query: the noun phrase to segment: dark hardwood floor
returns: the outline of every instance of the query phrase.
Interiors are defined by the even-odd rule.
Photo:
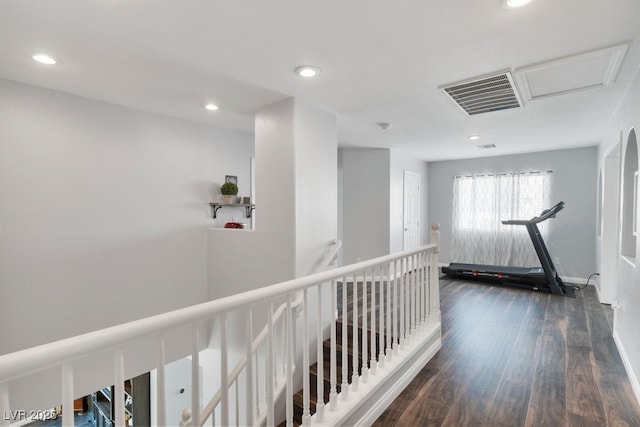
[[[441,279],[442,348],[376,422],[378,426],[640,426],[640,410],[612,337],[611,328],[611,309],[598,303],[596,292],[592,286],[578,292],[575,299],[509,288]]]

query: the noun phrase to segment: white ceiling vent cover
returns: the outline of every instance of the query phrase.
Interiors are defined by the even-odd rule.
[[[438,87],[469,115],[522,107],[522,103],[514,85],[512,77],[509,71],[502,72],[482,77],[478,77],[463,81]]]
[[[627,43],[620,45],[579,54],[517,69],[514,74],[524,99],[533,100],[591,89],[606,87],[613,83],[618,73],[628,47]]]

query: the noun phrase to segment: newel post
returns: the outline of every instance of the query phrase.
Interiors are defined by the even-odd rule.
[[[192,425],[191,409],[190,408],[186,408],[182,411],[181,415],[181,419],[179,423],[179,427],[187,427]]]
[[[440,309],[439,286],[439,256],[438,258],[440,235],[440,227],[439,223],[435,222],[431,224],[430,243],[438,245],[433,250],[431,255],[430,278],[430,316],[435,322],[440,322]]]
[[[440,230],[440,224],[436,222],[435,222],[431,224],[430,243],[438,245],[440,240],[440,233],[439,228]],[[436,252],[437,254],[437,249]]]

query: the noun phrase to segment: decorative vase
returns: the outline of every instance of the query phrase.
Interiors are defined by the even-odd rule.
[[[226,204],[233,204],[235,200],[235,195],[223,195],[225,205]]]

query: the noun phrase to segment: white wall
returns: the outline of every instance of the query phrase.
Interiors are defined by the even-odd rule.
[[[209,229],[209,251],[210,263],[209,297],[213,299],[251,290],[309,274],[326,252],[331,241],[337,237],[337,125],[335,115],[293,99],[288,99],[261,109],[256,115],[256,161],[255,229],[250,231]],[[235,312],[229,318],[229,345],[234,353],[243,354],[246,312]],[[261,306],[252,308],[254,336],[266,325],[266,308]],[[210,342],[213,347],[220,341],[215,332]],[[314,304],[309,309],[313,320],[315,308]],[[301,354],[295,365],[301,365]],[[313,321],[309,330],[316,330]],[[301,377],[301,370],[295,374]],[[329,304],[323,305],[327,311]],[[330,318],[326,312],[324,319]]]
[[[343,244],[341,264],[345,265],[403,250],[404,172],[407,171],[419,174],[421,178],[420,244],[426,244],[429,240],[429,234],[427,194],[428,163],[396,151],[384,149],[350,148],[341,148],[339,152],[339,162],[338,183],[340,198],[339,213],[340,211],[339,229]]]
[[[390,151],[385,149],[344,148],[340,150],[342,171],[342,239],[343,243],[342,254],[344,265],[388,254],[390,249],[390,237],[389,233],[390,215],[389,205],[390,197]]]
[[[253,154],[253,137],[138,111],[0,79],[0,305],[0,354],[5,353],[205,301],[207,297],[207,227],[213,224],[208,203],[216,197],[225,174],[238,174],[241,185],[249,180],[249,159]],[[83,376],[77,375],[76,390],[92,391]],[[135,361],[127,360],[126,368],[143,369]]]
[[[587,276],[595,272],[596,199],[597,179],[597,149],[592,147],[574,149],[454,161],[433,162],[429,164],[429,222],[439,222],[441,234],[440,262],[447,263],[461,260],[451,260],[451,230],[453,177],[457,175],[538,170],[553,170],[550,199],[552,205],[563,200],[566,205],[564,210],[555,218],[548,221],[548,236],[545,241],[551,256],[560,258],[560,263],[555,263],[560,276],[586,281]]]
[[[617,298],[618,307],[615,311],[614,322],[614,336],[624,362],[637,398],[640,402],[640,334],[638,334],[638,326],[640,322],[640,268],[638,264],[639,257],[636,257],[633,265],[620,257],[617,286],[618,292]],[[640,129],[640,76],[636,76],[625,97],[612,119],[599,150],[599,160],[601,167],[604,162],[604,158],[607,154],[619,140],[619,135],[622,131],[623,146],[621,152],[625,153],[629,131],[634,128],[637,134]],[[636,246],[636,254],[640,252]],[[604,226],[603,232],[608,229]]]
[[[297,102],[296,121],[294,138],[297,142],[295,152],[295,188],[296,210],[296,277],[301,277],[311,273],[317,266],[320,257],[325,254],[330,240],[337,238],[337,185],[337,119],[335,115],[303,103]]]

